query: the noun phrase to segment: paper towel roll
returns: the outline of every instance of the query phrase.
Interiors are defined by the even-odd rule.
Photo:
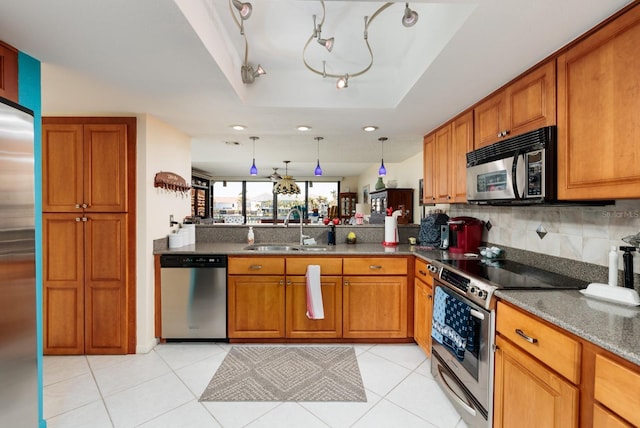
[[[397,244],[398,242],[397,222],[397,218],[393,216],[385,216],[385,238],[384,240],[385,244]]]

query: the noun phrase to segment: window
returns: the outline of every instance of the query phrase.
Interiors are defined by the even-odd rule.
[[[297,208],[302,215],[303,219],[308,219],[312,222],[317,222],[326,215],[330,206],[337,206],[337,198],[339,186],[339,182],[297,182],[301,190],[300,195],[273,195],[273,182],[234,181],[215,181],[213,187],[212,217],[215,223],[248,224],[282,222],[291,208]],[[299,220],[300,215],[294,212],[290,218],[294,221]]]

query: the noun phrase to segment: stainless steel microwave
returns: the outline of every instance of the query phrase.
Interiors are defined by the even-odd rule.
[[[531,204],[555,202],[556,196],[556,140],[556,126],[549,126],[495,143],[467,153],[467,199],[468,203],[501,205],[518,204]]]

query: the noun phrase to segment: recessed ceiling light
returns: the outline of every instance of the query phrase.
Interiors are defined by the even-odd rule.
[[[303,132],[308,131],[312,128],[309,126],[305,125],[301,125],[297,127],[297,130]]]
[[[230,145],[237,146],[241,144],[237,141],[225,141],[226,146],[227,145]]]
[[[372,132],[378,129],[378,127],[376,126],[364,126],[362,129],[366,132]]]
[[[247,127],[243,125],[237,124],[233,125],[230,126],[234,129],[234,130],[241,131],[246,129]]]

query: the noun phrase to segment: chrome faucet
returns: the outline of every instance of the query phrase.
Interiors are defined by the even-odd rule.
[[[304,224],[303,216],[300,210],[296,208],[291,208],[287,214],[285,219],[284,222],[284,227],[288,227],[290,217],[293,212],[297,212],[300,220],[300,239],[299,243],[300,245],[304,245],[304,239],[309,238],[311,237],[303,234],[303,222]]]

